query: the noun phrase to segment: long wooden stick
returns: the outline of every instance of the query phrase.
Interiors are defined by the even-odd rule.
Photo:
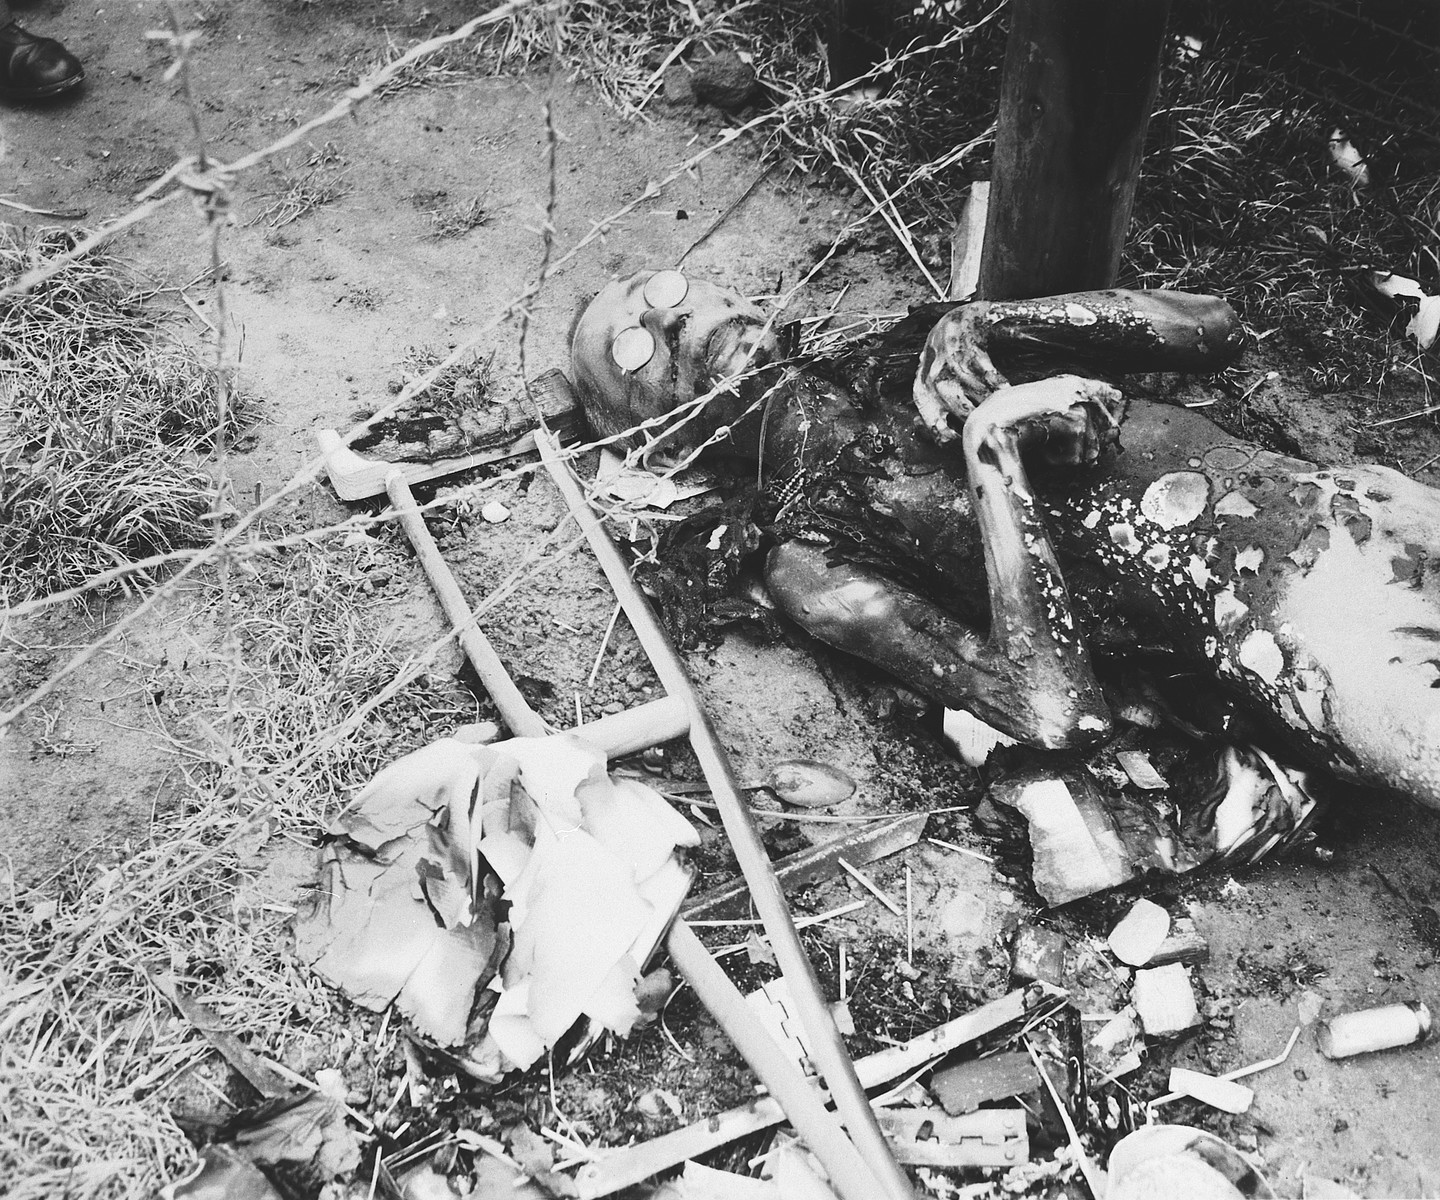
[[[793,920],[727,756],[670,639],[584,497],[547,431],[536,434],[541,456],[574,517],[578,521],[668,695],[685,698],[690,710],[690,742],[719,807],[722,821],[799,1012],[800,1019],[810,1040],[811,1056],[825,1080],[852,1140],[882,1187],[875,1199],[913,1200],[915,1194],[903,1170],[895,1160],[869,1104],[793,924]]]
[[[829,1173],[831,1186],[843,1200],[876,1200],[882,1193],[869,1165],[825,1106],[823,1094],[811,1083],[757,1020],[743,997],[684,920],[674,922],[666,943],[673,961],[784,1112],[785,1116]]]
[[[448,619],[457,632],[458,641],[513,735],[542,738],[552,732],[521,694],[479,626],[475,616],[423,519],[403,470],[390,471],[385,481],[386,491],[400,518],[403,527]]]
[[[821,1096],[757,1021],[740,994],[692,931],[677,917],[665,942],[673,960],[761,1081],[780,1102],[787,1117],[827,1169],[842,1200],[874,1200],[883,1193],[868,1164],[826,1108]],[[547,737],[549,728],[523,697],[483,632],[418,510],[403,471],[395,470],[386,477],[386,489],[425,571],[472,664],[513,735]],[[606,718],[580,730],[597,739],[611,755],[652,745],[687,732],[694,705],[693,697],[668,696],[615,718]]]
[[[582,1200],[597,1200],[643,1181],[678,1164],[787,1119],[783,1105],[770,1095],[739,1107],[701,1119],[687,1126],[638,1145],[603,1152],[597,1160],[582,1167],[575,1179]],[[1011,1024],[1020,1023],[1027,1015],[1027,990],[1021,989],[954,1019],[902,1045],[888,1048],[855,1062],[858,1077],[867,1088],[878,1087]],[[1053,1005],[1064,993],[1037,989],[1036,1012]]]
[[[405,473],[397,469],[386,478],[386,491],[399,514],[401,523],[448,620],[456,630],[459,643],[513,736],[544,737],[552,731],[523,697],[477,622],[476,617],[419,512]],[[618,714],[604,717],[576,729],[614,758],[684,735],[688,728],[688,709],[682,700],[664,697]]]

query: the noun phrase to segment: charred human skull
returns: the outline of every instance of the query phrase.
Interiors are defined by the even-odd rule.
[[[571,346],[572,380],[592,426],[603,437],[623,436],[628,445],[644,449],[647,458],[681,456],[742,417],[752,390],[743,383],[773,358],[776,344],[759,309],[736,293],[673,269],[642,271],[607,285],[589,304],[574,329]]]

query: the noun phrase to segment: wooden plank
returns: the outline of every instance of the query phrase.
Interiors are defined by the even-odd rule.
[[[1029,1147],[1024,1108],[996,1108],[954,1116],[933,1108],[881,1110],[879,1119],[894,1147],[898,1161],[906,1165],[951,1168],[978,1167],[1010,1167],[1029,1160]]]
[[[972,1112],[986,1101],[1006,1099],[1038,1090],[1042,1082],[1028,1054],[1021,1052],[1007,1052],[939,1068],[933,1073],[929,1088],[946,1112],[952,1116]]]
[[[864,826],[853,832],[796,852],[774,862],[775,874],[785,892],[795,892],[807,885],[840,874],[842,859],[851,864],[874,862],[915,844],[922,835],[928,814],[906,814],[889,821]],[[721,915],[731,906],[747,901],[749,896],[748,884],[742,879],[711,890],[695,898],[683,913],[689,921]]]
[[[1210,954],[1208,943],[1191,918],[1181,917],[1174,921],[1170,935],[1160,946],[1146,965],[1150,967],[1157,967],[1175,963],[1198,965],[1208,961]]]
[[[740,1107],[708,1117],[645,1143],[603,1153],[597,1160],[582,1166],[575,1179],[581,1200],[596,1200],[642,1181],[681,1162],[786,1120],[781,1104],[767,1096]],[[890,1047],[858,1061],[854,1066],[861,1083],[868,1089],[883,1085],[953,1050],[1063,1001],[1066,994],[1056,989],[1035,988],[1017,990],[896,1047]]]
[[[1110,287],[1114,283],[1131,212],[1146,129],[1156,93],[1169,0],[1009,0],[1010,21],[978,294],[983,299],[1015,299]]]

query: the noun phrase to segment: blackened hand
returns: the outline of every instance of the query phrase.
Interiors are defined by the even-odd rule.
[[[1081,466],[1094,463],[1106,446],[1116,441],[1125,406],[1122,394],[1107,384],[1071,375],[1064,375],[999,390],[967,419],[967,435],[973,425],[977,435],[986,429],[1016,433],[1021,449],[1038,455],[1049,464]]]
[[[1109,386],[1091,381],[1085,381],[1091,387],[1065,411],[1052,414],[1044,424],[1043,434],[1035,438],[1032,445],[1042,460],[1053,465],[1070,466],[1087,466],[1097,461],[1104,450],[1117,441],[1125,404],[1119,392]]]
[[[913,398],[923,421],[940,443],[954,440],[957,435],[947,418],[952,414],[963,421],[991,394],[1007,385],[1007,380],[995,367],[988,353],[985,318],[989,306],[981,301],[952,310],[942,317],[931,331],[921,357],[913,387]]]

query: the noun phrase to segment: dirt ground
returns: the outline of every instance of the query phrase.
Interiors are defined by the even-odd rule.
[[[652,106],[644,120],[622,121],[585,86],[540,71],[520,78],[429,79],[381,99],[238,184],[238,224],[225,236],[228,314],[243,344],[239,378],[262,415],[230,466],[239,503],[267,496],[315,452],[315,431],[347,426],[388,401],[412,350],[446,350],[524,289],[539,267],[546,190],[544,102],[560,135],[556,243],[566,247],[724,126],[716,110]],[[1211,944],[1211,960],[1197,971],[1214,1017],[1203,1034],[1160,1051],[1161,1060],[1225,1071],[1278,1053],[1296,1024],[1301,996],[1312,991],[1330,1013],[1440,994],[1436,957],[1376,868],[1414,903],[1440,902],[1440,819],[1378,797],[1357,797],[1326,837],[1336,856],[1143,889],[1194,920]],[[184,803],[188,777],[175,741],[194,735],[183,677],[214,649],[218,626],[212,593],[197,585],[95,659],[0,741],[0,847],[21,884],[64,875],[71,857],[145,842],[154,813]],[[744,779],[787,757],[819,758],[850,771],[861,787],[846,811],[945,808],[974,802],[978,781],[876,676],[800,645],[761,645],[738,635],[688,661]],[[188,116],[162,78],[164,54],[144,33],[163,19],[159,4],[46,4],[26,13],[32,30],[62,37],[86,62],[85,90],[57,106],[4,112],[4,192],[35,208],[85,209],[87,225],[118,213],[189,144]],[[1340,1179],[1365,1196],[1440,1195],[1440,1151],[1432,1134],[1440,1097],[1440,1043],[1342,1062],[1325,1061],[1307,1029],[1286,1065],[1255,1077],[1255,1109],[1224,1127],[1241,1149],[1258,1151],[1282,1194],[1299,1195],[1306,1176]],[[462,3],[409,0],[203,0],[180,9],[204,34],[192,79],[214,154],[225,160],[264,143],[325,105],[386,47],[471,16]],[[883,1033],[904,1036],[943,1019],[925,993],[975,997],[996,991],[992,956],[1009,926],[1038,906],[1024,879],[928,844],[876,867],[877,882],[894,891],[912,868],[923,973],[905,1010],[891,966],[903,925],[876,908],[834,933],[871,948],[856,986],[857,1008],[889,1009]],[[589,682],[614,601],[587,555],[551,560],[485,620],[499,653],[543,715],[563,725],[638,702],[656,686],[623,619]],[[531,374],[561,364],[574,306],[614,275],[675,260],[762,172],[755,148],[741,139],[651,200],[551,278],[534,308],[524,357]],[[756,295],[790,287],[857,209],[851,195],[779,169],[687,261],[687,269]],[[486,595],[558,524],[564,507],[547,479],[525,470],[500,479],[486,496],[510,508],[508,521],[437,521],[443,549],[474,596]],[[843,313],[897,312],[925,295],[917,270],[876,228],[816,276],[800,312],[822,312],[843,295]],[[1313,401],[1269,387],[1252,417],[1257,432],[1282,428],[1301,451],[1329,459],[1355,447],[1411,467],[1429,457],[1429,433],[1378,445],[1361,426],[1366,397],[1342,397],[1328,415],[1299,409]],[[443,632],[440,615],[414,562],[391,536],[353,570],[374,635],[417,650]],[[197,220],[176,208],[125,237],[123,255],[213,313]],[[38,684],[126,602],[87,615],[60,610],[11,632],[17,692]],[[520,333],[512,321],[487,346],[494,397],[518,396]],[[279,509],[277,529],[329,524],[347,513],[324,485]],[[299,177],[333,187],[335,198],[277,229],[265,215]],[[1054,921],[1078,938],[1106,932],[1120,900],[1082,905]],[[486,219],[457,237],[437,237],[435,215],[475,199]],[[618,1140],[647,1128],[611,1098],[597,1115],[598,1134]],[[934,818],[932,835],[983,848],[963,812]],[[836,883],[806,903],[839,902],[846,890]],[[1198,1107],[1178,1104],[1168,1119],[1200,1120]],[[409,729],[411,744],[446,731]],[[171,294],[178,318],[202,326]]]

